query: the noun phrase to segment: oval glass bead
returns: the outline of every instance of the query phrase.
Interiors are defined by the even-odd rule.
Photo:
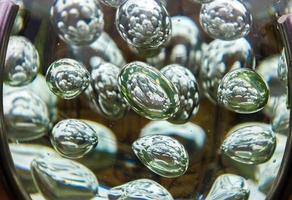
[[[153,0],[141,0],[137,1],[133,0],[128,0],[119,7],[116,13],[116,26],[122,38],[130,45],[140,49],[149,49],[158,48],[165,44],[169,40],[171,33],[171,21],[168,13],[164,6],[159,1]]]
[[[173,198],[171,194],[162,186],[154,181],[149,179],[138,179],[113,188],[109,190],[108,196],[109,200],[131,199],[148,200],[173,200]]]
[[[98,137],[95,131],[91,126],[84,122],[80,120],[74,119],[67,119],[59,122],[55,125],[52,131],[50,138],[52,145],[58,153],[65,157],[74,159],[83,157],[94,149],[98,143]]]
[[[185,123],[194,115],[198,112],[199,108],[199,99],[200,101],[199,92],[199,87],[196,79],[190,70],[180,65],[176,64],[171,64],[161,69],[161,73],[173,83],[177,89],[177,90],[179,94],[180,103],[180,107],[177,113],[172,117],[168,119],[170,122],[175,123],[182,124],[180,123]]]
[[[81,94],[88,86],[90,82],[90,75],[84,65],[72,59],[64,58],[66,59],[61,59],[52,63],[48,69],[46,74],[46,78],[47,84],[50,90],[56,95],[64,99],[71,99],[75,98]]]
[[[171,178],[177,177],[183,175],[186,171],[188,167],[189,163],[189,159],[188,154],[183,145],[176,140],[168,136],[160,135],[151,135],[145,136],[140,138],[133,143],[132,146],[133,151],[143,164],[155,173],[161,176]]]
[[[85,200],[89,200],[96,196],[98,192],[98,182],[95,176],[89,169],[82,165],[74,161],[49,156],[45,156],[34,159],[31,164],[31,169],[34,182],[37,187],[39,191],[46,199],[55,200],[78,200],[82,199]]]
[[[219,104],[232,111],[239,113],[245,114],[254,113],[260,111],[267,104],[269,97],[269,91],[268,87],[266,83],[261,76],[254,71],[253,70],[241,68],[242,69],[237,69],[230,72],[225,75],[219,85],[217,95],[217,99]]]
[[[123,67],[120,73],[118,78],[119,86],[121,92],[124,98],[135,112],[149,119],[155,120],[158,119],[167,119],[171,117],[178,111],[179,107],[179,97],[178,92],[174,85],[160,72],[156,69],[143,62],[132,62]]]
[[[269,160],[273,154],[276,146],[276,138],[275,134],[271,129],[270,125],[262,123],[243,123],[232,128],[229,132],[227,137],[224,141],[221,146],[221,151],[223,155],[227,156],[236,161],[241,163],[248,164],[260,164],[265,162]]]
[[[20,36],[11,36],[9,40],[5,62],[4,70],[5,74],[5,82],[12,86],[23,86],[28,84],[32,82],[35,78],[37,74],[39,66],[39,57],[38,52],[34,46],[29,40],[24,37]]]
[[[73,0],[68,1],[60,0],[55,0],[50,13],[51,20],[54,26],[57,31],[60,38],[70,45],[75,45],[77,46],[88,45],[96,40],[101,34],[103,30],[104,24],[104,20],[102,11],[98,1],[94,0],[85,0],[87,1]]]
[[[149,123],[144,127],[143,128],[140,133],[140,137],[142,137],[152,135],[164,135],[172,137],[176,139],[182,143],[185,147],[189,155],[190,160],[200,160],[203,154],[206,142],[207,137],[205,131],[199,126],[195,124],[190,122],[183,124],[178,124],[180,125],[169,123],[171,122],[163,121],[153,121]]]
[[[205,200],[219,200],[236,199],[245,200],[249,199],[250,191],[248,185],[248,184],[244,178],[240,176],[231,174],[223,174],[217,178],[213,184],[211,189],[208,194],[208,195]]]
[[[235,69],[248,67],[253,69],[255,66],[255,58],[254,53],[249,43],[246,39],[242,38],[241,39],[230,41],[215,40],[203,48],[202,53],[202,60],[200,72],[200,80],[202,84],[203,91],[208,99],[215,103],[217,102],[217,92],[219,84],[224,75],[231,70]]]
[[[218,0],[202,5],[200,13],[200,22],[202,26],[205,31],[209,36],[217,39],[226,40],[234,40],[246,36],[250,31],[252,23],[252,17],[250,12],[247,8],[241,1],[235,0]]]
[[[50,127],[50,122],[48,110],[47,106],[43,100],[33,93],[28,90],[18,89],[4,94],[3,99],[5,123],[6,127],[7,133],[8,138],[19,141],[27,141],[36,139],[41,137],[47,133]]]
[[[92,69],[91,74],[91,83],[92,91],[86,91],[86,93],[89,98],[91,103],[98,113],[104,117],[111,120],[117,120],[123,118],[126,114],[128,110],[127,104],[122,97],[118,87],[118,76],[121,70],[116,66],[110,63],[101,62],[99,65]]]

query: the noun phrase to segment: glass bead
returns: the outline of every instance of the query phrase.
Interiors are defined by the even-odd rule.
[[[154,181],[149,179],[138,179],[113,188],[109,191],[108,196],[109,200],[118,200],[123,199],[127,200],[129,199],[150,200],[173,200],[173,198],[171,194],[162,186]]]
[[[255,68],[255,57],[252,49],[249,43],[246,39],[242,38],[241,39],[230,41],[215,40],[203,48],[202,62],[199,76],[202,84],[203,91],[208,99],[215,103],[217,102],[217,92],[219,84],[224,75],[228,72],[233,69],[249,67],[250,68]]]
[[[52,146],[56,149],[55,150],[63,156],[68,158],[75,159],[83,157],[87,154],[94,150],[94,149],[98,143],[98,136],[94,129],[89,125],[81,120],[73,119],[67,119],[59,122],[54,126],[50,137]]]
[[[119,32],[121,36],[128,44],[137,48],[141,48],[148,49],[158,48],[164,45],[169,40],[171,33],[171,21],[167,11],[164,7],[159,1],[153,0],[128,0],[118,8],[116,15],[116,25]]]
[[[187,151],[189,155],[189,157],[191,161],[196,160],[196,161],[200,160],[201,156],[202,155],[203,155],[207,137],[205,131],[199,126],[195,124],[190,122],[183,124],[178,124],[180,125],[169,123],[171,122],[163,121],[153,121],[144,126],[140,133],[140,137],[142,137],[152,135],[164,135],[172,137],[176,139],[182,143]]]
[[[196,79],[192,72],[186,68],[180,65],[176,64],[171,64],[161,69],[161,73],[173,83],[177,89],[177,90],[179,94],[180,103],[180,107],[177,113],[172,117],[168,119],[171,122],[180,124],[185,123],[194,115],[198,112],[199,108],[199,99],[200,101],[199,92],[199,87]]]
[[[281,96],[283,97],[279,97],[275,103],[275,107],[271,122],[272,130],[277,133],[288,134],[289,130],[290,114],[290,109],[287,108],[287,96]]]
[[[150,135],[142,137],[137,140],[132,144],[132,148],[134,152],[141,162],[148,168],[155,173],[161,176],[171,178],[182,176],[186,171],[188,167],[189,163],[189,159],[188,154],[186,150],[183,145],[176,140],[168,136],[162,135]]]
[[[46,199],[55,200],[69,200],[67,199],[76,200],[90,200],[98,194],[98,182],[95,176],[89,169],[82,165],[77,162],[69,160],[63,158],[59,158],[50,156],[45,156],[34,159],[31,164],[31,169],[33,180],[37,187],[39,191]]]
[[[244,123],[236,126],[231,129],[228,133],[228,135],[221,146],[221,151],[223,155],[227,156],[236,161],[241,163],[248,164],[260,164],[265,162],[269,160],[273,154],[276,146],[276,137],[270,126],[270,125],[262,123],[253,123],[247,122],[249,123]]]
[[[84,65],[72,59],[64,58],[66,59],[61,59],[51,64],[47,71],[46,76],[47,84],[50,90],[56,95],[64,99],[71,99],[75,98],[81,94],[88,86],[90,82],[90,75]]]
[[[202,5],[200,13],[200,22],[202,26],[205,31],[209,36],[217,39],[226,40],[233,40],[238,39],[247,35],[250,31],[252,24],[252,17],[249,10],[247,8],[241,1],[235,0],[217,0],[206,4]]]
[[[53,5],[51,8],[51,20],[54,26],[57,31],[60,38],[70,45],[74,45],[79,46],[88,45],[95,41],[101,34],[104,26],[104,22],[103,13],[99,4],[97,0],[65,0],[55,0]]]
[[[245,114],[254,113],[260,111],[267,104],[269,97],[269,90],[267,85],[260,75],[258,75],[255,71],[248,69],[241,68],[232,71],[226,74],[223,78],[218,88],[217,96],[219,104],[232,111],[239,113]]]
[[[92,89],[87,90],[86,93],[92,105],[99,114],[104,117],[111,120],[117,120],[123,118],[126,114],[128,110],[127,104],[122,97],[118,87],[118,76],[121,70],[116,66],[110,63],[103,62],[91,70],[91,85]]]
[[[213,185],[211,189],[206,198],[206,200],[222,200],[233,199],[248,200],[250,194],[250,190],[249,189],[248,184],[244,178],[240,176],[231,174],[223,174],[218,177],[213,184]]]
[[[160,72],[156,69],[143,62],[132,62],[123,67],[119,75],[118,80],[120,90],[124,98],[133,110],[139,114],[149,119],[167,119],[171,117],[178,111],[179,105],[179,99],[178,92],[174,85]]]
[[[39,66],[39,56],[37,51],[33,44],[29,40],[24,37],[20,36],[11,36],[9,40],[5,62],[4,73],[5,71],[5,82],[12,86],[23,86],[28,84],[32,82],[36,77]]]
[[[33,93],[27,90],[20,89],[5,93],[3,97],[4,113],[7,135],[9,139],[20,141],[28,141],[36,139],[41,137],[47,133],[50,127],[50,122],[48,110],[47,106],[43,100]]]

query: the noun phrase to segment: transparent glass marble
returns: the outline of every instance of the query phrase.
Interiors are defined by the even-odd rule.
[[[43,100],[33,93],[28,90],[19,89],[8,92],[3,95],[4,114],[7,133],[8,138],[13,140],[22,141],[28,141],[36,139],[41,137],[45,135],[48,131],[50,127],[50,122],[48,110],[47,106]]]
[[[47,84],[50,90],[56,95],[64,99],[71,99],[75,98],[81,94],[88,86],[90,82],[90,74],[87,70],[84,65],[72,59],[64,58],[66,59],[61,59],[56,61],[52,63],[48,69],[46,74],[46,78]]]
[[[39,66],[39,57],[38,52],[34,46],[29,40],[24,37],[20,36],[11,36],[9,40],[5,61],[4,74],[6,83],[12,86],[21,86],[26,85],[32,82],[36,77]]]
[[[126,1],[127,0],[100,0],[101,2],[108,6],[115,7],[115,8],[120,6],[120,5]]]
[[[247,123],[240,124],[234,127],[228,132],[227,137],[224,141],[221,146],[221,151],[224,156],[227,156],[236,161],[241,163],[248,164],[260,164],[265,162],[269,160],[273,154],[276,146],[276,138],[275,134],[272,130],[270,125],[262,123],[258,123],[254,122],[254,123],[249,122]]]
[[[93,108],[102,116],[108,119],[113,120],[117,120],[123,118],[126,114],[128,110],[127,104],[122,97],[118,87],[118,76],[121,70],[120,68],[110,63],[101,62],[98,66],[94,67],[91,72],[91,89],[89,88],[86,93],[91,103]]]
[[[250,191],[248,184],[244,178],[240,176],[232,174],[223,174],[218,177],[213,184],[212,188],[211,189],[206,198],[206,200],[223,200],[232,199],[245,200],[249,199]]]
[[[190,118],[198,112],[199,108],[199,102],[200,98],[199,93],[199,86],[195,77],[190,70],[180,65],[176,64],[172,64],[167,66],[160,70],[162,74],[172,82],[175,86],[176,87],[179,94],[180,103],[180,107],[177,113],[172,117],[168,119],[171,122],[180,124],[188,122]]]
[[[88,45],[96,40],[101,34],[104,26],[104,22],[103,13],[99,4],[97,0],[65,0],[55,0],[51,8],[51,20],[53,25],[57,31],[60,38],[70,45],[82,46],[83,45]]]
[[[121,51],[118,47],[114,40],[105,32],[102,32],[101,36],[95,41],[89,45],[87,46],[71,46],[71,50],[74,58],[78,60],[84,64],[87,68],[94,68],[99,65],[100,61],[100,60],[111,63],[119,67],[125,66],[126,62]]]
[[[167,119],[171,117],[178,111],[180,102],[178,92],[174,85],[160,72],[156,69],[145,63],[136,61],[138,62],[132,62],[123,67],[120,73],[118,78],[119,86],[121,92],[124,98],[128,103],[133,110],[139,114],[149,119]]]
[[[35,158],[49,156],[47,155],[58,157],[58,154],[52,148],[44,146],[45,145],[31,144],[20,144],[10,143],[9,146],[10,150],[13,160],[16,171],[18,176],[20,177],[24,187],[29,193],[37,193],[38,191],[35,185],[34,185],[31,173],[31,169],[30,167],[31,163]]]
[[[133,0],[128,0],[118,8],[116,15],[116,26],[121,36],[128,44],[137,48],[149,49],[158,48],[166,44],[170,37],[171,33],[171,21],[167,11],[163,5],[159,1],[153,0],[141,0],[137,1]]]
[[[189,163],[189,157],[187,152],[183,145],[175,139],[171,137],[163,135],[149,135],[140,138],[132,144],[132,149],[136,155],[145,166],[155,173],[161,176],[171,178],[182,176],[187,170]]]
[[[98,143],[98,136],[95,130],[91,126],[84,122],[80,120],[74,119],[67,119],[59,122],[54,126],[51,133],[50,138],[52,145],[58,153],[65,157],[73,159],[84,157],[87,154],[94,150],[94,149]]]
[[[285,53],[285,49],[283,49],[280,58],[279,56],[278,65],[278,72],[277,70],[278,76],[286,86],[288,83],[288,69],[286,59]]]
[[[202,62],[199,75],[203,90],[206,97],[210,100],[215,103],[217,102],[217,92],[219,84],[224,75],[228,72],[233,69],[249,67],[247,68],[255,68],[255,56],[253,51],[249,43],[246,39],[242,38],[241,39],[230,41],[215,40],[203,48]]]
[[[246,68],[241,68],[232,71],[226,74],[223,78],[218,88],[217,97],[218,103],[230,110],[239,113],[245,114],[254,113],[260,111],[267,104],[269,97],[269,91],[268,87],[266,83],[261,76],[254,71]]]
[[[205,31],[209,36],[217,39],[226,40],[234,40],[239,38],[244,37],[249,33],[252,25],[252,17],[249,10],[247,8],[241,1],[235,0],[217,0],[206,4],[202,5],[200,13],[200,22],[202,26]]]
[[[155,200],[153,199],[162,200],[173,200],[173,198],[171,194],[162,186],[154,181],[149,179],[138,179],[113,188],[109,190],[108,196],[109,200],[119,200],[123,199],[128,200],[132,199],[147,200]]]
[[[188,153],[190,161],[194,161],[193,160],[197,161],[201,159],[203,152],[204,154],[205,143],[206,145],[207,136],[203,128],[195,124],[190,122],[183,124],[178,124],[180,125],[169,123],[171,122],[163,121],[152,121],[142,128],[140,132],[140,137],[148,136],[153,135],[163,135],[170,136],[178,140],[184,146]]]
[[[82,199],[85,200],[89,200],[97,195],[98,191],[98,182],[95,176],[89,169],[75,161],[49,156],[35,158],[31,163],[31,170],[34,182],[37,187],[39,191],[46,199],[55,200],[78,200]]]

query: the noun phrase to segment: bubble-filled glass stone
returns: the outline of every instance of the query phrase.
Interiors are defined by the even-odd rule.
[[[208,195],[205,200],[223,200],[232,199],[245,200],[249,199],[250,191],[247,181],[242,177],[237,175],[231,174],[223,174],[218,177],[213,184],[211,189],[208,194]]]
[[[142,137],[135,141],[132,145],[133,150],[136,155],[145,166],[155,173],[161,176],[171,178],[178,177],[184,174],[188,168],[189,162],[189,157],[187,152],[183,145],[176,140],[171,137],[162,135],[150,135]]]
[[[101,2],[108,6],[114,7],[118,7],[127,0],[100,0]]]
[[[28,90],[17,89],[10,92],[5,93],[3,97],[3,102],[4,116],[7,133],[8,138],[19,141],[27,141],[36,139],[41,137],[47,133],[50,126],[50,122],[48,110],[47,106],[43,100],[33,93]]]
[[[241,163],[248,164],[260,164],[265,162],[269,160],[273,154],[276,146],[276,137],[270,126],[270,125],[262,123],[244,123],[234,127],[228,132],[228,136],[224,141],[221,146],[221,151],[223,155],[227,156],[236,161]]]
[[[102,60],[111,63],[119,67],[123,67],[126,63],[122,53],[118,46],[116,44],[114,40],[105,32],[103,32],[99,38],[95,41],[89,45],[85,46],[71,46],[71,50],[74,57],[75,58],[81,62],[87,67],[90,68],[94,68],[99,65],[101,59]]]
[[[83,45],[88,45],[96,40],[101,34],[104,26],[104,22],[103,13],[99,4],[97,0],[82,0],[84,1],[76,0],[66,0],[68,1],[60,0],[55,0],[53,5],[51,8],[51,20],[54,26],[57,31],[60,38],[70,45],[82,46]]]
[[[118,81],[120,90],[123,96],[128,103],[134,111],[143,116],[149,119],[167,119],[173,116],[178,110],[180,102],[178,92],[174,85],[160,72],[156,68],[152,67],[145,63],[139,61],[130,63],[123,67],[119,75]]]
[[[288,83],[288,69],[286,60],[285,51],[283,48],[280,58],[279,56],[278,65],[278,71],[277,69],[278,76],[286,86]]]
[[[19,144],[11,143],[10,142],[9,147],[13,160],[14,164],[17,174],[21,180],[26,191],[30,193],[37,193],[38,191],[35,185],[34,185],[31,173],[31,169],[30,167],[31,163],[35,158],[42,157],[50,155],[51,156],[59,157],[57,153],[51,148],[42,145],[32,144]]]
[[[249,33],[252,25],[252,17],[250,12],[247,8],[241,1],[235,0],[218,0],[202,5],[200,13],[200,22],[202,26],[205,31],[209,36],[217,39],[226,40],[232,40],[244,37]]]
[[[169,123],[171,122],[163,121],[153,121],[149,123],[141,130],[140,134],[140,138],[141,137],[152,135],[163,135],[170,136],[176,139],[182,143],[185,147],[189,155],[189,159],[192,161],[193,160],[200,160],[201,156],[202,155],[204,151],[203,150],[205,146],[207,137],[205,131],[199,126],[195,124],[190,122],[183,124],[178,124],[180,125]]]
[[[77,162],[61,158],[47,156],[45,157],[40,157],[33,160],[31,164],[31,168],[33,179],[39,191],[46,199],[55,200],[69,200],[67,199],[76,200],[89,200],[96,196],[98,192],[98,182],[95,176],[89,169],[82,165]]]
[[[90,75],[84,65],[72,59],[64,58],[66,59],[61,59],[56,61],[52,63],[48,69],[46,74],[46,78],[47,84],[50,90],[56,95],[64,99],[71,99],[75,98],[81,94],[88,86],[90,82]]]
[[[128,44],[133,46],[137,48],[143,48],[145,49],[158,48],[164,45],[169,40],[171,33],[171,21],[168,13],[164,6],[159,1],[153,0],[128,0],[120,6],[117,11],[116,16],[116,25],[119,32],[121,36]]]
[[[247,68],[255,68],[255,56],[253,51],[249,43],[246,39],[242,38],[241,39],[230,41],[215,40],[203,48],[202,61],[200,71],[200,81],[201,81],[204,94],[213,102],[216,103],[217,101],[217,92],[219,84],[224,75],[228,72],[233,69],[249,67]]]
[[[131,199],[148,200],[173,200],[173,198],[171,194],[162,186],[154,181],[149,179],[138,179],[110,189],[108,196],[109,200],[118,200],[123,199],[127,200]]]
[[[65,157],[74,159],[83,157],[94,149],[98,143],[98,136],[94,129],[89,125],[81,120],[73,119],[67,119],[59,122],[55,125],[53,129],[50,137],[52,145],[58,153]]]
[[[86,93],[94,107],[97,112],[105,118],[113,120],[117,120],[123,118],[126,114],[128,110],[127,104],[122,97],[118,87],[118,76],[120,72],[120,68],[110,63],[103,62],[99,65],[92,69],[91,74],[91,83],[92,91],[86,91]]]
[[[192,72],[186,68],[180,65],[176,64],[171,64],[161,69],[161,73],[173,83],[177,89],[177,90],[179,94],[180,103],[180,107],[177,113],[172,117],[168,119],[170,121],[174,123],[179,123],[177,124],[185,123],[194,115],[198,112],[199,108],[199,99],[200,101],[199,92],[199,87],[196,79]]]
[[[240,68],[242,69],[237,69],[230,72],[225,75],[219,85],[217,95],[217,99],[219,104],[232,111],[245,114],[252,113],[256,112],[260,110],[267,104],[269,97],[269,90],[266,83],[259,74],[252,70],[248,69]]]
[[[4,73],[5,71],[5,82],[10,85],[15,86],[21,86],[26,85],[32,82],[36,77],[39,65],[39,57],[38,52],[34,46],[29,40],[24,37],[20,36],[11,36],[9,40],[5,62]]]

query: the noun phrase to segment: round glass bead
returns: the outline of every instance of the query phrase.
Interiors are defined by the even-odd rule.
[[[55,125],[53,129],[50,137],[52,145],[58,153],[65,157],[73,159],[80,158],[91,152],[95,148],[98,143],[98,138],[97,134],[93,128],[85,122],[75,119],[67,119],[59,122]]]
[[[254,113],[260,111],[267,104],[269,97],[269,90],[267,85],[260,75],[258,75],[255,71],[245,68],[241,68],[232,71],[226,74],[223,78],[219,85],[217,95],[218,103],[225,107],[225,108],[235,112],[245,114]]]
[[[32,82],[36,77],[39,65],[39,56],[37,51],[33,44],[29,40],[24,37],[20,36],[11,36],[9,40],[5,62],[5,68],[4,66],[5,74],[5,82],[12,86],[23,86],[28,84]]]
[[[141,62],[132,62],[123,67],[119,75],[118,80],[119,87],[122,94],[124,98],[133,110],[139,114],[149,119],[167,119],[173,116],[178,110],[180,102],[178,92],[174,85],[159,71],[156,68],[152,67],[145,63]]]
[[[200,22],[203,28],[209,36],[217,39],[226,40],[232,40],[240,38],[246,36],[250,31],[252,23],[252,17],[249,10],[247,8],[241,1],[235,0],[216,0],[209,3],[202,5],[200,15]]]
[[[53,5],[51,8],[51,20],[61,39],[70,45],[82,46],[83,45],[88,45],[96,40],[101,34],[103,30],[104,24],[103,14],[100,6],[97,0],[65,0],[55,0]]]
[[[119,32],[122,38],[130,45],[135,47],[139,49],[149,49],[158,48],[165,44],[169,40],[171,33],[171,21],[167,11],[164,7],[159,1],[153,0],[128,0],[118,8],[116,15],[116,25]]]
[[[72,99],[76,97],[82,93],[88,86],[90,82],[90,75],[84,65],[72,59],[65,58],[67,59],[61,59],[52,63],[48,69],[46,74],[46,78],[47,84],[50,90],[56,95],[64,99]]]

